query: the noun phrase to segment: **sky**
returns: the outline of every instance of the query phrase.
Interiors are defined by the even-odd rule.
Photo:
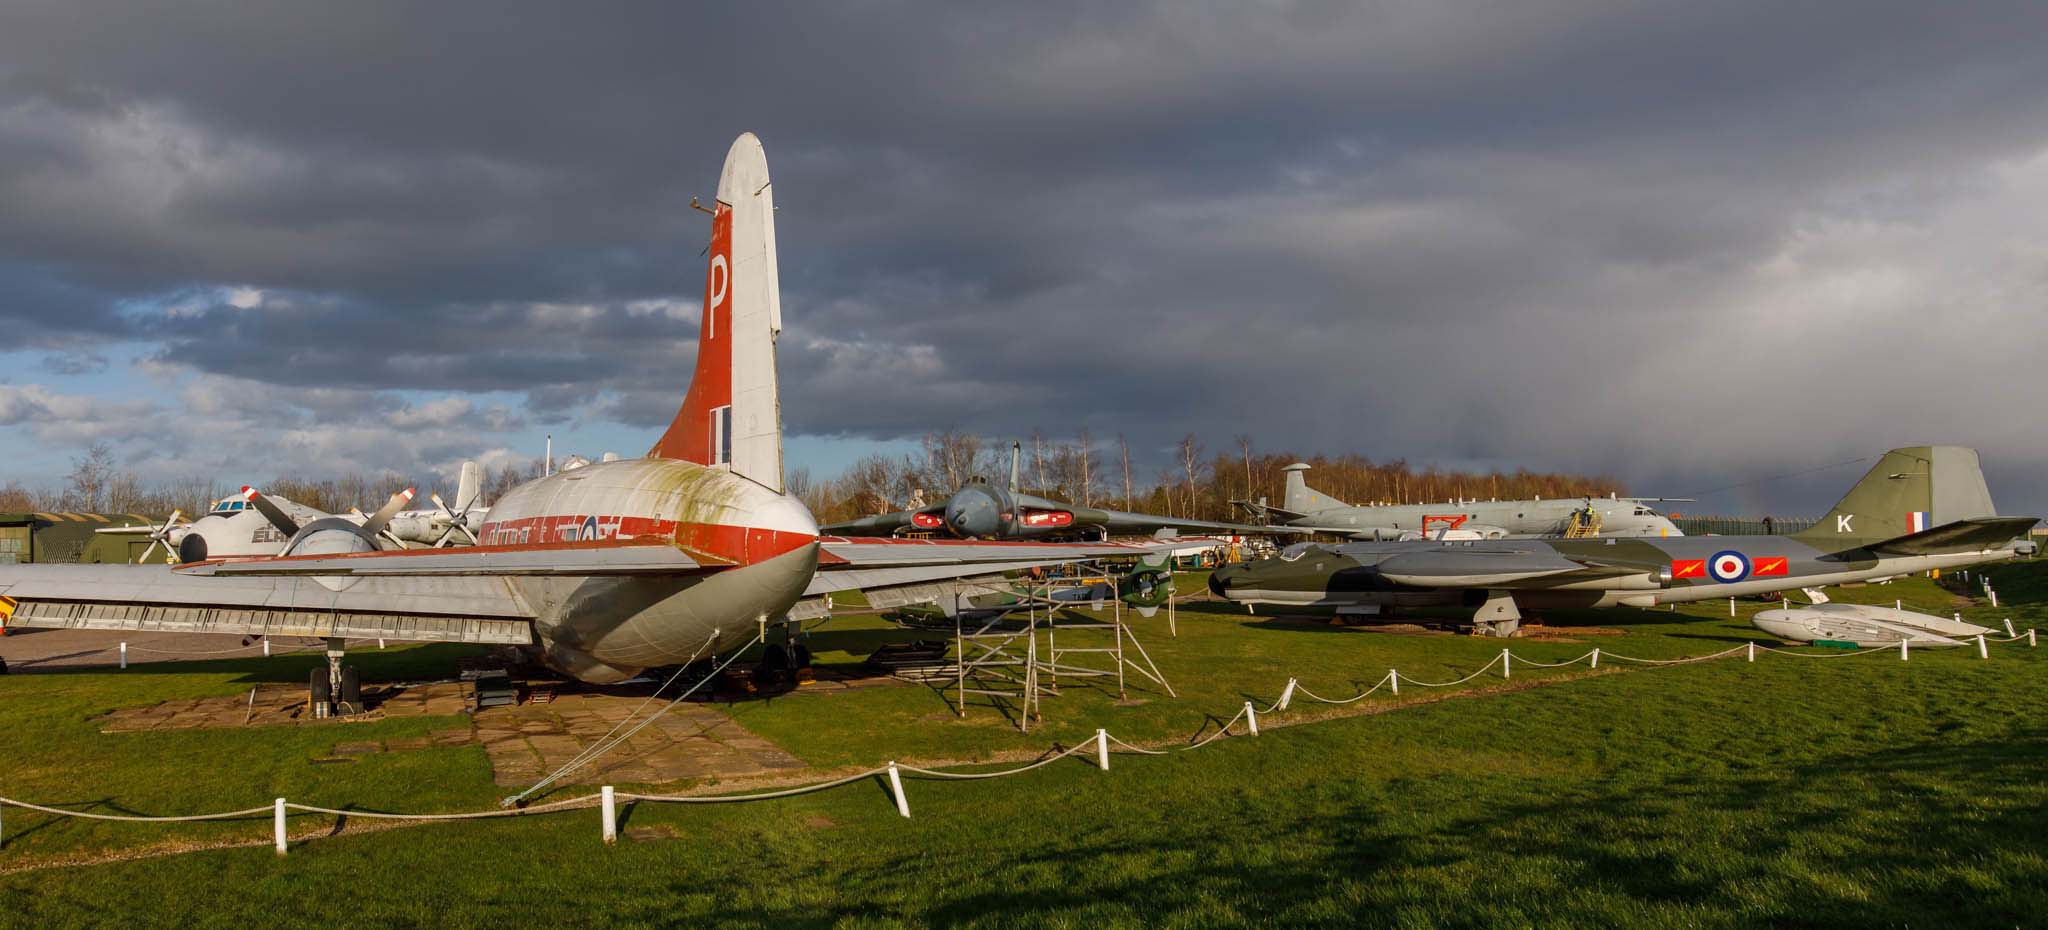
[[[741,130],[761,136],[776,181],[785,327],[780,359],[790,463],[825,476],[866,452],[903,453],[928,429],[1129,438],[1144,476],[1167,464],[1184,433],[1220,450],[1245,433],[1262,449],[1611,474],[1640,494],[1712,494],[1697,511],[1820,513],[1861,470],[1846,462],[1904,444],[1975,445],[2003,512],[2048,514],[2048,408],[2040,403],[2048,281],[2048,3],[1569,2],[834,4],[93,4],[21,0],[0,9],[0,326],[1,478],[53,486],[93,440],[144,477],[452,471],[464,457],[498,464],[556,451],[642,453],[676,411],[693,363],[708,221],[688,203],[713,194],[723,153]]]

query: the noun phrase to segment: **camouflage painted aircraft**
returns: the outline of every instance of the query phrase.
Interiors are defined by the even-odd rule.
[[[1684,535],[1669,519],[1648,505],[1650,498],[1573,498],[1495,501],[1465,500],[1413,505],[1350,505],[1307,486],[1304,473],[1312,467],[1302,462],[1287,466],[1282,507],[1272,507],[1264,502],[1237,502],[1257,517],[1275,525],[1363,540],[1389,541],[1417,539],[1484,539],[1575,536],[1632,537],[1667,537]]]
[[[1890,451],[1812,528],[1790,536],[1705,536],[1669,538],[1382,542],[1298,543],[1272,558],[1222,567],[1211,576],[1210,587],[1217,596],[1242,603],[1326,608],[1367,616],[1394,607],[1472,607],[1478,632],[1508,636],[1520,625],[1520,608],[1642,607],[1829,585],[2009,559],[2033,544],[2014,541],[2038,521],[2033,517],[1997,517],[1973,449],[1947,446],[1917,446]]]
[[[1077,506],[1020,491],[1020,447],[1013,443],[1010,479],[1006,489],[977,476],[948,497],[930,505],[828,525],[822,531],[855,535],[886,535],[917,532],[942,534],[962,539],[1012,540],[1107,539],[1112,535],[1150,534],[1162,529],[1200,533],[1246,534],[1275,532],[1271,527],[1177,518]]]

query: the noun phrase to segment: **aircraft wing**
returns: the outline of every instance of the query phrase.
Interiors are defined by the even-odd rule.
[[[900,528],[912,525],[913,517],[921,513],[942,513],[944,508],[930,507],[923,510],[907,510],[888,513],[827,525],[820,528],[823,533],[853,536],[866,536],[870,535],[885,536]]]
[[[1174,549],[1172,541],[1121,543],[1055,543],[827,537],[822,539],[818,573],[805,593],[807,597],[849,590],[873,590],[903,585],[1093,559],[1154,555]]]
[[[1603,565],[1569,558],[1548,549],[1458,547],[1429,547],[1379,560],[1376,567],[1381,576],[1400,584],[1422,587],[1457,588],[1500,588],[1545,587],[1568,581],[1640,573],[1642,568]]]
[[[1076,523],[1104,526],[1112,534],[1150,533],[1160,529],[1199,533],[1303,535],[1310,531],[1299,528],[1284,526],[1267,526],[1166,517],[1155,515],[1087,508],[1071,508]]]
[[[593,543],[541,548],[429,549],[199,563],[187,566],[39,564],[0,566],[0,623],[29,627],[352,638],[521,645],[531,643],[534,612],[507,581],[510,575],[676,574],[704,567],[670,545]]]

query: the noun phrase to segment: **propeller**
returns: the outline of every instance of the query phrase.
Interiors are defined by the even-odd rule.
[[[292,517],[252,486],[244,486],[241,493],[246,503],[258,511],[280,531],[288,537],[298,534],[300,526]]]
[[[392,518],[411,504],[416,494],[416,489],[409,487],[392,495],[383,506],[363,519],[362,528],[365,533],[381,537],[392,542],[399,549],[405,548],[405,544],[386,529]],[[351,508],[352,514],[360,515],[359,509]]]
[[[401,549],[405,548],[404,541],[391,532],[386,527],[376,531],[374,535],[392,543],[395,547]],[[357,507],[351,506],[350,515],[360,521],[366,528],[370,518]]]
[[[174,550],[169,543],[169,534],[182,515],[181,510],[174,509],[163,526],[150,533],[150,544],[137,559],[137,564],[147,563],[159,545],[163,547],[167,561],[176,561],[172,557]]]
[[[458,532],[469,539],[471,545],[480,545],[480,539],[467,527],[467,510],[475,500],[465,501],[463,511],[459,513],[448,505],[436,492],[429,499],[450,519],[450,526],[433,544],[434,549],[444,547]]]

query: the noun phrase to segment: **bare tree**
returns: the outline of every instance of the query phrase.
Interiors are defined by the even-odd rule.
[[[1132,509],[1133,489],[1129,451],[1127,439],[1123,433],[1118,432],[1118,441],[1122,470],[1124,508],[1127,512]]]
[[[68,489],[64,498],[64,506],[75,511],[100,511],[106,508],[109,485],[114,476],[114,458],[111,448],[104,442],[94,442],[87,450],[85,456],[72,458],[73,470],[67,477]]]
[[[1185,516],[1193,519],[1196,515],[1196,481],[1197,463],[1202,451],[1201,447],[1195,435],[1189,432],[1177,443],[1183,468],[1186,509]]]
[[[1092,467],[1093,450],[1091,436],[1085,428],[1080,431],[1079,438],[1080,493],[1082,507],[1092,507],[1093,482]]]

